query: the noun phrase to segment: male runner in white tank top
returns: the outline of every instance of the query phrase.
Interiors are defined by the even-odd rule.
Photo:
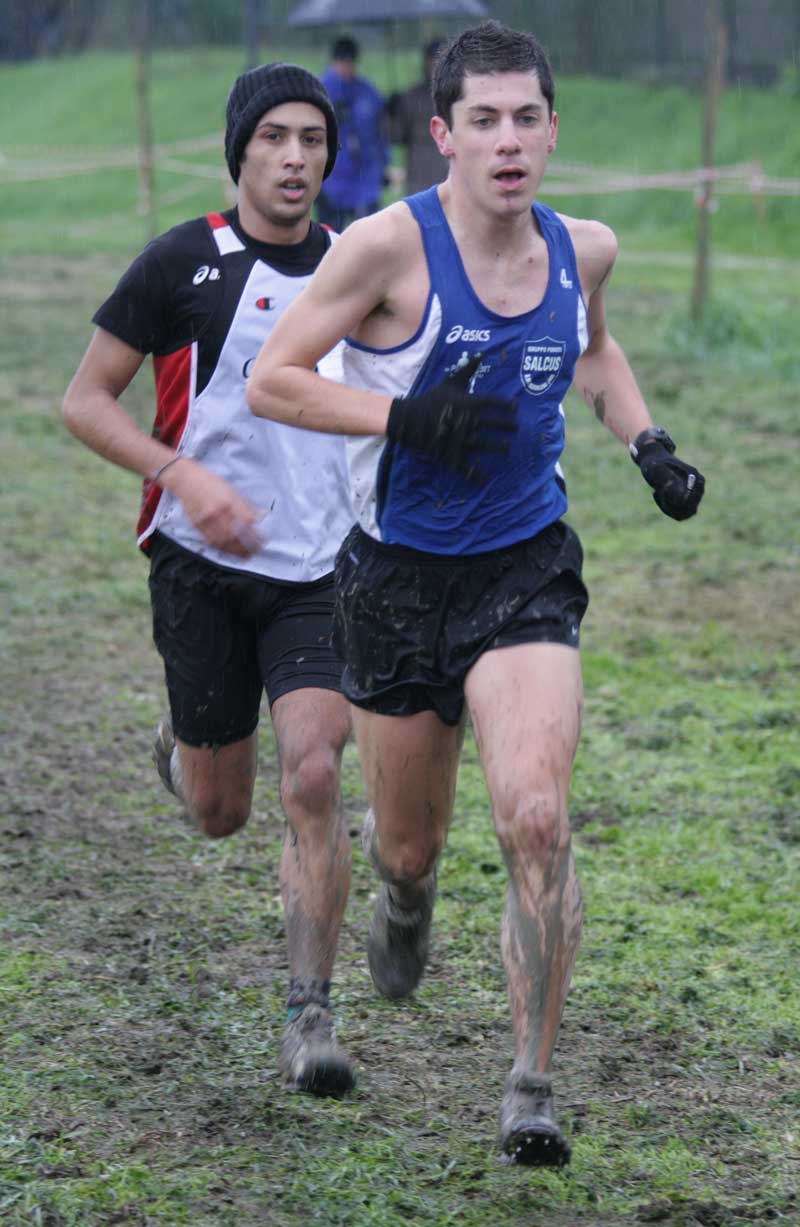
[[[703,476],[674,456],[674,443],[652,420],[624,354],[605,327],[604,288],[616,256],[616,237],[601,223],[559,216],[534,201],[558,133],[551,70],[536,39],[490,22],[462,34],[442,54],[434,71],[432,135],[450,167],[445,183],[353,225],[326,257],[307,289],[283,318],[254,364],[247,396],[254,413],[317,431],[339,431],[352,437],[351,483],[359,522],[337,556],[336,634],[345,654],[344,690],[353,703],[354,723],[372,809],[364,843],[383,882],[369,936],[368,958],[376,987],[390,997],[412,992],[424,969],[440,854],[452,813],[464,704],[471,718],[509,878],[501,941],[517,1052],[500,1108],[499,1145],[514,1162],[547,1165],[567,1163],[570,1148],[554,1117],[549,1068],[580,937],[583,909],[571,851],[567,798],[583,704],[577,630],[586,605],[578,538],[562,519],[567,497],[558,459],[563,443],[562,394],[574,381],[597,416],[632,453],[663,512],[679,520],[694,515],[703,491]],[[320,357],[344,336],[344,386],[335,386],[314,369]]]
[[[223,837],[243,827],[250,813],[255,777],[259,707],[266,686],[277,743],[281,799],[288,820],[280,871],[291,976],[280,1065],[289,1082],[313,1093],[341,1094],[355,1082],[351,1063],[335,1042],[329,1007],[330,978],[350,879],[350,847],[340,805],[339,768],[351,721],[341,687],[341,664],[331,642],[334,555],[352,522],[343,440],[253,419],[244,399],[248,368],[279,315],[309,280],[333,237],[309,217],[323,178],[334,166],[338,141],[334,110],[320,82],[303,68],[281,64],[256,67],[236,80],[227,103],[226,159],[239,190],[238,207],[179,225],[147,246],[94,317],[97,329],[65,398],[64,411],[69,429],[100,455],[145,478],[138,541],[150,558],[154,635],[165,664],[171,716],[161,724],[154,752],[160,775],[208,836]],[[118,401],[148,354],[153,353],[157,406],[152,435],[140,430]]]

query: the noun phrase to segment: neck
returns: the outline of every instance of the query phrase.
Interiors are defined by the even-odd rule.
[[[509,253],[530,243],[531,233],[535,228],[530,205],[525,209],[514,213],[500,214],[483,212],[454,178],[451,171],[450,177],[439,187],[439,198],[449,225],[459,247],[468,245],[484,250],[494,249],[498,254],[502,251]]]
[[[278,245],[294,245],[304,240],[309,232],[311,221],[310,212],[295,221],[277,222],[266,217],[245,199],[240,198],[238,205],[238,214],[240,226],[249,237],[261,242]]]

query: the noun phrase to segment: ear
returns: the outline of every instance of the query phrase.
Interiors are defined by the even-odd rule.
[[[555,151],[557,142],[558,116],[554,110],[550,123],[550,129],[548,137],[548,153],[552,153]]]
[[[449,159],[453,154],[452,139],[450,131],[445,121],[440,116],[432,116],[430,123],[430,133],[440,153]]]

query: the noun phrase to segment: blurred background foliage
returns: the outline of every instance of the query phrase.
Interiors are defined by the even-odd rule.
[[[144,3],[151,5],[153,46],[164,48],[241,44],[254,24],[264,45],[317,47],[341,27],[293,29],[286,22],[299,0],[135,0],[13,0],[5,0],[0,28],[0,60],[18,60],[104,48],[124,48],[131,43],[133,25]],[[532,29],[549,49],[556,71],[687,82],[701,80],[706,53],[703,6],[694,0],[486,0],[491,15],[515,27]],[[776,84],[788,73],[789,88],[797,88],[800,39],[800,3],[796,0],[721,0],[728,33],[726,76],[730,81],[764,86]],[[365,46],[418,47],[432,35],[453,33],[464,25],[463,18],[436,18],[373,24],[370,0],[363,0],[364,23],[354,23]]]

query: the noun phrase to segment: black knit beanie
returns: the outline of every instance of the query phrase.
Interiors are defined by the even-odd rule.
[[[299,66],[285,63],[273,63],[254,68],[238,77],[232,87],[227,101],[225,147],[226,160],[233,180],[238,183],[243,152],[264,112],[286,102],[297,101],[311,103],[325,115],[328,155],[323,177],[327,177],[333,169],[338,149],[338,131],[335,113],[330,99],[322,83],[308,71]]]

